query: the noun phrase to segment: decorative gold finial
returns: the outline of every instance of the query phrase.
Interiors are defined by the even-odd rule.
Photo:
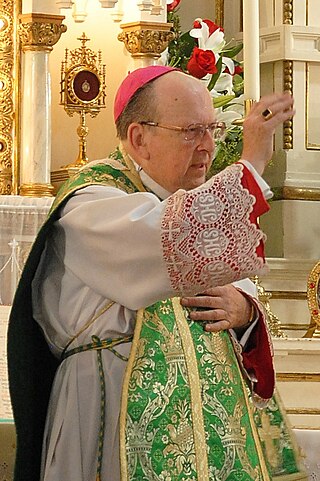
[[[82,35],[82,36],[77,38],[77,40],[80,40],[82,44],[82,47],[81,47],[84,51],[86,48],[86,42],[90,41],[90,40],[86,35],[84,31]]]

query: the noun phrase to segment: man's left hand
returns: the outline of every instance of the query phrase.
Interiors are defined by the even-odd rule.
[[[245,295],[243,294],[231,284],[227,285],[213,288],[207,290],[201,294],[193,297],[185,297],[181,299],[181,304],[186,307],[193,309],[190,313],[190,318],[195,321],[206,322],[205,331],[216,332],[223,330],[243,328],[251,319],[252,309],[252,305]],[[201,311],[196,309],[201,307]]]

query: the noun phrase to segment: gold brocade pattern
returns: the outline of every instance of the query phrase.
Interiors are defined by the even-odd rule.
[[[270,421],[269,425],[262,410],[255,410],[237,361],[232,343],[227,332],[212,334],[204,331],[202,325],[190,321],[187,310],[183,309],[178,298],[159,302],[138,312],[132,347],[123,385],[120,420],[120,447],[121,481],[258,481],[307,479],[298,467],[293,443],[289,437],[285,421],[276,400],[266,413]],[[128,167],[99,163],[84,167],[65,187],[60,201],[79,188],[94,184],[113,185],[127,192],[136,191],[137,187],[132,178],[128,179]],[[274,455],[277,449],[277,460]]]
[[[261,471],[263,456],[260,460],[253,439],[252,426],[249,421],[240,374],[227,333],[212,334],[204,332],[200,326],[186,320],[186,311],[181,307],[179,298],[164,301],[139,312],[134,340],[124,384],[121,417],[121,464],[123,481],[137,481],[141,479],[165,481],[229,481],[236,480],[242,472],[242,480],[269,481],[271,477]]]
[[[188,370],[188,375],[191,391],[192,417],[194,429],[194,439],[197,469],[197,473],[200,479],[204,481],[209,480],[208,461],[205,451],[203,449],[206,443],[206,437],[204,427],[204,422],[202,408],[202,403],[201,388],[197,365],[197,360],[190,331],[186,322],[185,313],[181,306],[179,297],[172,300],[173,302],[174,312],[186,359],[186,365],[190,367]]]

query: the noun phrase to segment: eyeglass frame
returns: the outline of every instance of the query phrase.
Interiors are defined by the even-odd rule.
[[[144,125],[162,128],[169,130],[180,132],[184,132],[187,137],[188,132],[191,133],[193,128],[195,132],[198,128],[198,133],[194,133],[194,137],[192,138],[184,137],[184,140],[190,142],[195,141],[200,134],[202,139],[206,131],[210,132],[214,140],[219,140],[223,139],[224,133],[225,135],[226,126],[225,122],[213,122],[207,125],[201,124],[190,124],[189,126],[185,127],[176,126],[164,124],[158,122],[150,121],[140,121],[139,124]],[[214,136],[218,129],[223,131],[218,137]]]

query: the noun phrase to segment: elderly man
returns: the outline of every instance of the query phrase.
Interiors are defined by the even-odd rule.
[[[229,284],[264,271],[263,236],[255,220],[268,209],[264,194],[268,190],[260,175],[272,154],[272,137],[276,126],[294,115],[292,98],[288,94],[268,96],[256,104],[245,122],[243,160],[206,182],[206,174],[211,164],[216,139],[223,134],[223,125],[217,123],[209,92],[200,81],[169,67],[154,66],[133,71],[121,84],[115,100],[115,120],[122,147],[113,158],[89,164],[65,185],[58,195],[50,217],[35,242],[19,285],[10,319],[8,349],[11,392],[18,440],[15,480],[44,481],[233,480],[270,479],[270,462],[262,452],[247,390],[259,405],[273,396],[274,380],[271,352],[263,315],[256,300],[245,288],[245,283]]]

